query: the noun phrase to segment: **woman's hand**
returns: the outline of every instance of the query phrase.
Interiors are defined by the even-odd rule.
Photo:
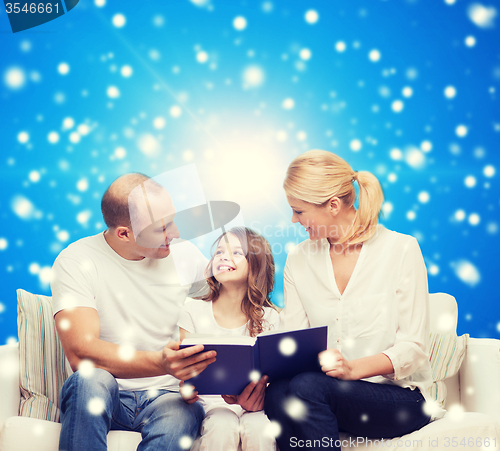
[[[265,390],[267,384],[268,378],[267,376],[263,376],[258,383],[256,382],[250,382],[240,395],[221,395],[227,404],[238,404],[245,410],[252,412],[263,410],[264,406]]]
[[[322,371],[327,375],[333,377],[344,380],[355,380],[357,379],[354,374],[352,362],[345,359],[341,352],[334,348],[330,348],[325,351],[321,352],[318,356]]]
[[[179,385],[180,389],[180,393],[182,398],[185,402],[189,404],[193,404],[195,402],[199,399],[198,392],[196,391],[194,386],[190,384],[185,384],[184,381],[180,381]]]

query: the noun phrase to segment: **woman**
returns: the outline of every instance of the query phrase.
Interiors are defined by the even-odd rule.
[[[428,324],[428,292],[426,270],[417,241],[412,237],[387,230],[376,222],[384,199],[382,190],[377,178],[367,171],[355,172],[341,157],[325,151],[313,150],[300,155],[289,165],[284,184],[288,202],[293,210],[292,222],[299,222],[309,234],[309,239],[299,244],[288,256],[285,271],[285,308],[282,313],[283,327],[292,329],[328,325],[328,349],[319,355],[323,373],[303,373],[290,380],[279,381],[270,385],[266,391],[265,410],[269,418],[279,422],[282,431],[277,440],[281,451],[307,445],[306,440],[320,440],[323,449],[339,449],[339,430],[362,437],[389,438],[400,436],[420,428],[431,420],[430,409],[424,407],[431,380],[431,372],[427,354]],[[359,187],[359,208],[355,210],[356,182]],[[433,419],[441,416],[443,411],[433,411]]]

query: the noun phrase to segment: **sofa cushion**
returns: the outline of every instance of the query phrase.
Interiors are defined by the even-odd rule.
[[[496,339],[480,339],[470,338],[468,342],[466,356],[460,369],[461,399],[461,403],[467,411],[479,411],[492,415],[500,424],[500,341]]]
[[[0,450],[5,451],[25,451],[29,450],[44,451],[58,451],[59,445],[59,438],[62,424],[32,418],[18,417],[12,417],[7,420],[5,427],[0,437]],[[137,432],[127,431],[109,431],[107,438],[107,447],[108,451],[135,451],[141,440],[141,434]]]
[[[65,380],[71,372],[66,360],[62,346],[57,335],[53,318],[51,298],[46,296],[35,295],[20,289],[17,291],[18,309],[18,331],[19,339],[21,400],[18,415],[58,422],[59,418],[59,393]]]
[[[465,334],[459,337],[453,334],[447,333],[431,333],[430,338],[429,356],[432,371],[433,381],[430,391],[431,397],[437,402],[440,407],[444,407],[446,398],[446,386],[443,381],[454,376],[459,370],[465,355],[469,335]]]
[[[462,412],[458,409],[454,409],[441,418],[430,423],[418,430],[404,436],[391,439],[369,439],[363,437],[357,437],[344,433],[340,433],[342,451],[352,449],[358,451],[365,451],[377,449],[385,449],[393,451],[408,451],[471,450],[498,450],[500,439],[500,425],[490,416],[482,413],[470,412]]]
[[[10,416],[18,415],[20,399],[19,380],[19,355],[18,344],[0,345],[0,431],[2,430],[3,424]]]

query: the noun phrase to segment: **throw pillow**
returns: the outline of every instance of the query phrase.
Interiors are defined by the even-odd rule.
[[[433,383],[430,390],[431,397],[437,402],[440,407],[444,407],[446,396],[446,386],[444,380],[453,376],[458,372],[465,356],[469,335],[465,334],[459,337],[453,334],[431,333],[430,338],[429,356],[433,379]]]
[[[59,418],[59,394],[64,382],[71,372],[56,331],[53,316],[51,298],[46,296],[35,295],[20,289],[17,291],[18,309],[18,326],[20,361],[20,381],[21,397],[19,415],[57,422]]]

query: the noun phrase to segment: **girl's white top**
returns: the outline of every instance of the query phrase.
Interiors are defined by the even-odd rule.
[[[234,329],[228,329],[221,326],[216,322],[213,312],[212,301],[203,301],[193,300],[185,304],[182,309],[178,321],[178,326],[190,333],[202,334],[221,335],[250,336],[246,324]],[[231,405],[226,403],[221,396],[215,395],[205,395],[200,397],[200,401],[204,407],[206,413],[210,410],[217,407],[225,407],[229,408],[239,415],[245,411],[238,405]],[[279,328],[280,317],[276,310],[268,307],[264,307],[264,314],[263,323],[264,331],[274,330]]]
[[[342,294],[338,289],[330,256],[330,246],[327,239],[312,241],[308,239],[297,246],[289,253],[284,273],[285,307],[281,313],[282,329],[296,329],[328,325],[328,347],[338,349],[348,361],[381,353],[388,356],[394,367],[394,373],[363,379],[378,383],[389,383],[413,389],[419,388],[426,401],[430,401],[429,390],[432,383],[432,376],[428,354],[429,326],[429,300],[426,267],[416,238],[387,230],[383,225],[378,225],[375,235],[363,244],[358,260],[347,286]],[[431,410],[433,419],[443,416],[446,411],[432,406]]]

